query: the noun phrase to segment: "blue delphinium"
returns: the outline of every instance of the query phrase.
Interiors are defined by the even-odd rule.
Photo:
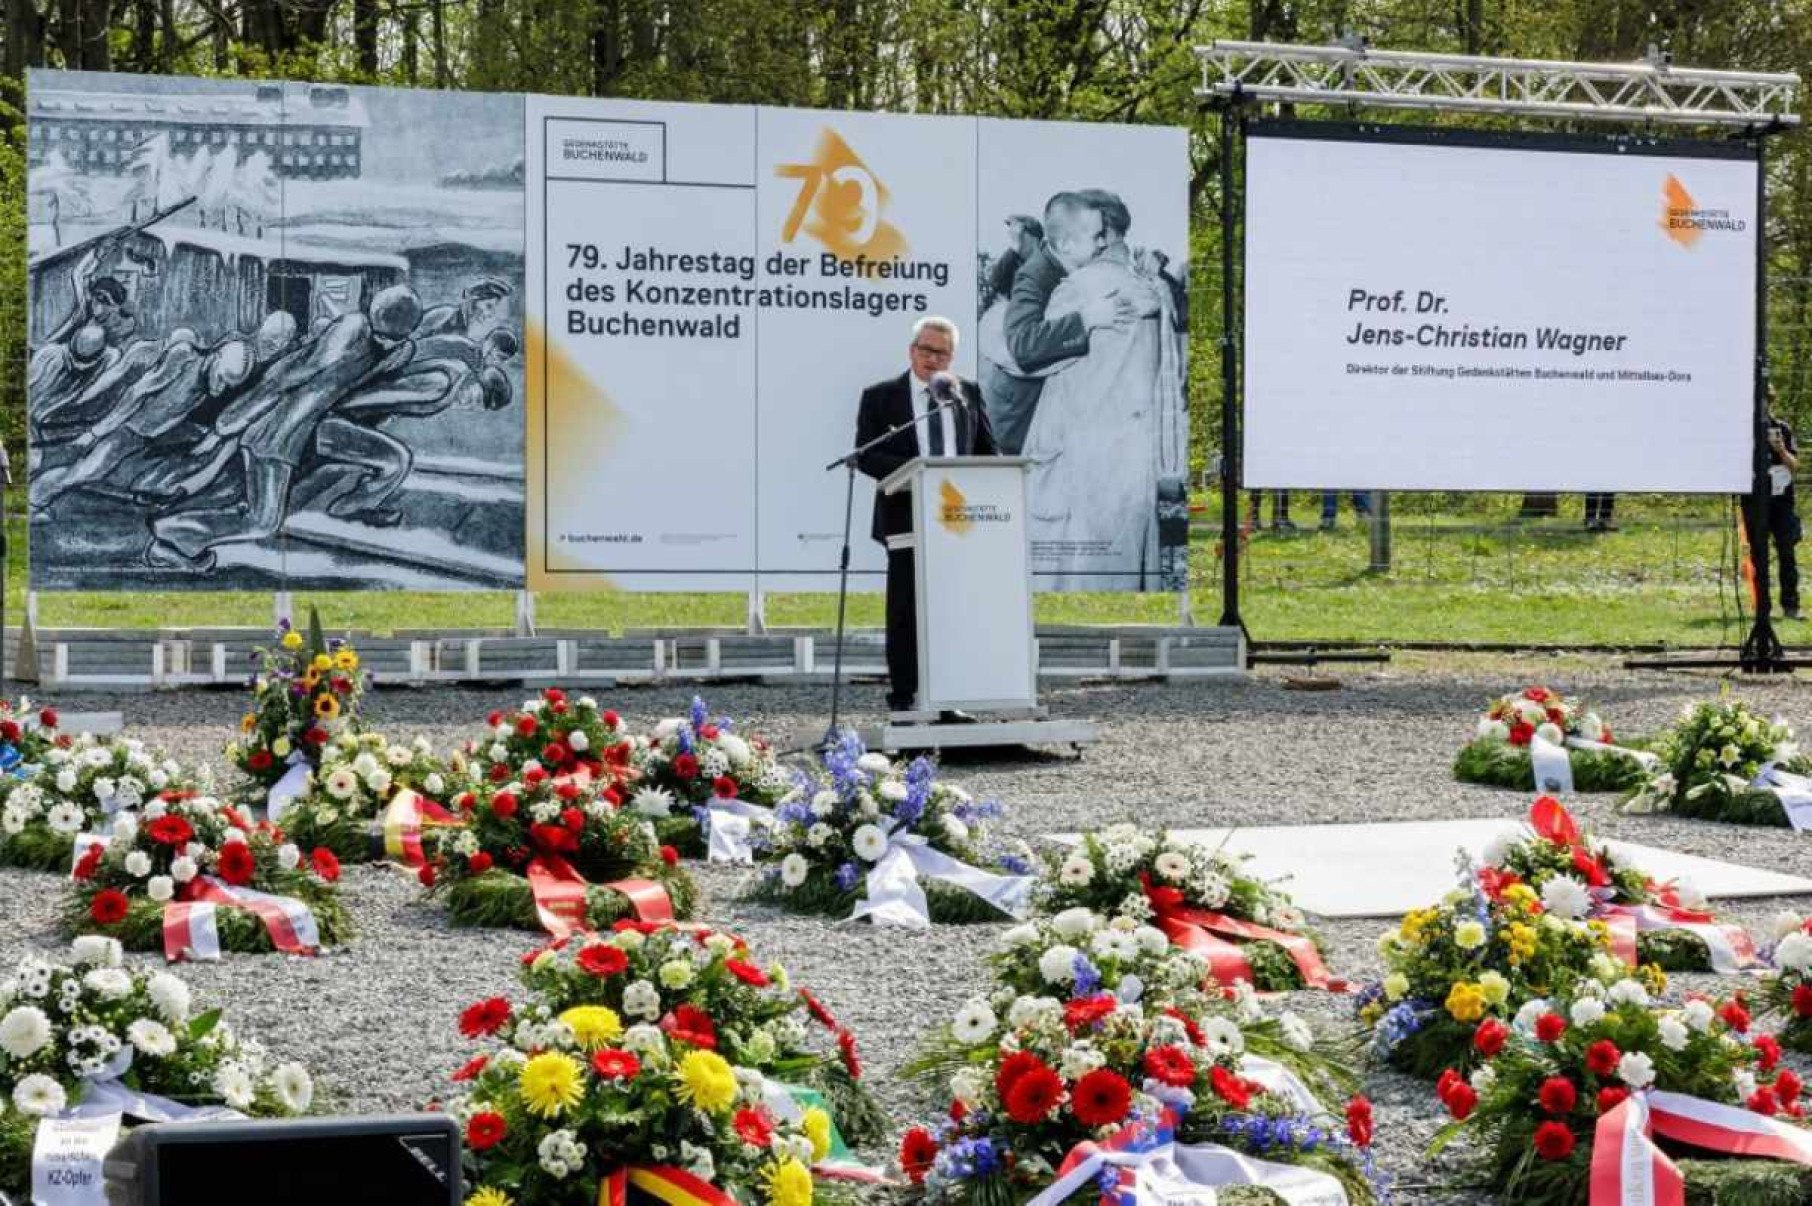
[[[1393,1007],[1380,1018],[1375,1028],[1373,1042],[1374,1049],[1380,1055],[1387,1055],[1410,1036],[1422,1029],[1429,1009],[1429,1003],[1415,998],[1407,998]]]
[[[951,1179],[981,1179],[992,1175],[1001,1166],[992,1141],[984,1137],[958,1139],[943,1149],[936,1159],[941,1172]]]
[[[1074,978],[1073,995],[1077,998],[1091,996],[1099,989],[1101,982],[1101,974],[1083,953],[1078,952],[1073,961]]]
[[[847,892],[853,890],[862,874],[860,869],[854,862],[845,862],[838,867],[835,872],[835,880],[840,890]]]
[[[708,721],[708,709],[701,697],[695,695],[690,705],[689,717],[691,726],[695,730],[705,725]]]

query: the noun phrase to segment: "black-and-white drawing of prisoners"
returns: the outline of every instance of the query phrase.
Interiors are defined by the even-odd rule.
[[[984,236],[978,264],[980,383],[992,430],[1003,451],[1030,459],[1027,502],[1034,580],[1042,590],[1182,590],[1187,585],[1187,285],[1179,247],[1174,258],[1135,228],[1133,206],[1115,190],[1077,187],[1034,200],[1025,211],[1002,215],[998,233]]]
[[[36,590],[518,588],[523,576],[523,154],[521,98],[291,83],[33,71],[28,81],[29,233],[32,350],[28,378],[32,584]]]

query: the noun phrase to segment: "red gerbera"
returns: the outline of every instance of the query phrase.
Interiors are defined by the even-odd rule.
[[[660,856],[664,864],[668,866],[677,866],[680,858],[677,848],[669,844],[662,844],[659,850]]]
[[[1585,1056],[1587,1067],[1596,1076],[1607,1077],[1613,1074],[1616,1070],[1622,1054],[1614,1042],[1607,1039],[1602,1039],[1594,1042],[1586,1049]]]
[[[1124,1118],[1131,1104],[1131,1088],[1127,1081],[1116,1072],[1108,1068],[1098,1068],[1077,1081],[1072,1092],[1072,1110],[1078,1120],[1090,1128],[1116,1123]]]
[[[1560,1015],[1549,1011],[1537,1017],[1535,1024],[1535,1035],[1541,1041],[1547,1043],[1556,1042],[1567,1030],[1567,1021]]]
[[[627,1081],[635,1079],[639,1074],[641,1067],[639,1059],[633,1052],[615,1049],[605,1049],[597,1052],[593,1057],[592,1063],[594,1071],[600,1078]]]
[[[692,753],[682,753],[675,756],[673,760],[673,770],[678,777],[685,780],[692,780],[698,774],[698,760]]]
[[[713,790],[714,796],[720,799],[732,799],[736,797],[738,789],[736,781],[729,776],[723,775],[715,778],[713,782]]]
[[[329,883],[337,882],[340,876],[341,868],[339,861],[334,853],[326,847],[316,847],[311,854],[311,864],[316,876]]]
[[[628,960],[626,954],[616,946],[607,944],[596,944],[582,948],[577,957],[577,964],[583,970],[595,976],[605,977],[620,974],[628,968]]]
[[[1215,1093],[1235,1109],[1243,1111],[1249,1107],[1252,1094],[1252,1089],[1250,1083],[1231,1073],[1224,1067],[1217,1065],[1211,1069],[1210,1078]]]
[[[1771,1035],[1759,1034],[1754,1038],[1752,1043],[1759,1056],[1758,1067],[1761,1072],[1771,1072],[1780,1062],[1782,1057],[1782,1049],[1778,1041]]]
[[[1718,1012],[1720,1016],[1730,1028],[1740,1033],[1746,1033],[1751,1022],[1751,1016],[1745,1005],[1742,995],[1739,993],[1721,1007]]]
[[[1144,1072],[1153,1079],[1167,1086],[1182,1088],[1192,1085],[1195,1079],[1196,1069],[1185,1050],[1178,1046],[1168,1045],[1149,1049],[1144,1058]]]
[[[10,743],[17,742],[22,734],[22,729],[16,721],[10,720],[0,721],[0,739]]]
[[[491,810],[498,818],[507,820],[513,817],[517,810],[517,799],[513,793],[505,791],[497,793],[490,802]]]
[[[1111,994],[1100,994],[1093,996],[1072,1000],[1066,1003],[1064,1009],[1065,1024],[1072,1033],[1078,1033],[1096,1024],[1113,1013],[1118,1006],[1118,999]]]
[[[1374,1134],[1373,1104],[1363,1095],[1357,1095],[1349,1101],[1346,1112],[1349,1138],[1357,1146],[1363,1148],[1371,1146]]]
[[[468,857],[467,863],[469,872],[473,875],[481,875],[490,870],[494,863],[493,857],[488,853],[482,850]]]
[[[926,1175],[932,1168],[939,1149],[935,1139],[927,1130],[921,1127],[914,1127],[906,1132],[902,1139],[899,1157],[900,1166],[914,1185],[922,1184]]]
[[[1501,1051],[1508,1039],[1510,1031],[1507,1025],[1498,1019],[1488,1018],[1479,1023],[1473,1035],[1473,1045],[1480,1055],[1487,1059],[1493,1058]]]
[[[1538,1100],[1544,1111],[1557,1116],[1563,1116],[1571,1112],[1577,1103],[1577,1091],[1572,1082],[1564,1077],[1556,1076],[1545,1079],[1538,1092]]]
[[[475,1057],[453,1073],[450,1079],[455,1082],[465,1082],[475,1079],[485,1068],[488,1064],[488,1056],[482,1054]]]
[[[474,1115],[467,1124],[466,1133],[466,1144],[474,1150],[486,1150],[501,1141],[507,1133],[508,1127],[504,1117],[494,1112],[486,1111]]]
[[[217,868],[221,877],[230,884],[237,886],[249,886],[253,879],[256,867],[255,860],[248,845],[240,840],[223,843],[218,854]]]
[[[194,836],[193,827],[186,819],[177,815],[167,813],[145,824],[145,831],[155,842],[172,847],[180,847],[186,845]]]
[[[759,967],[742,960],[726,960],[725,967],[732,975],[743,982],[759,988],[768,986],[771,982],[769,978]]]
[[[1801,1078],[1790,1069],[1782,1069],[1777,1076],[1773,1086],[1776,1095],[1783,1102],[1793,1102],[1798,1098],[1804,1087]]]
[[[533,715],[525,713],[517,718],[515,725],[516,732],[522,737],[526,738],[534,736],[538,726],[536,719]]]
[[[462,1012],[459,1021],[459,1030],[466,1038],[476,1038],[495,1034],[508,1022],[512,1014],[511,1006],[506,998],[494,997],[477,1002]]]
[[[765,1107],[739,1109],[733,1116],[733,1126],[738,1136],[745,1144],[764,1149],[771,1146],[774,1134],[773,1120]]]
[[[78,881],[86,881],[93,876],[104,856],[106,848],[105,843],[96,843],[89,846],[72,869],[72,878]]]
[[[997,1093],[1004,1100],[1017,1080],[1023,1075],[1046,1066],[1036,1055],[1026,1051],[1014,1051],[1004,1057],[997,1069],[995,1083]]]
[[[1004,1094],[1003,1103],[1011,1120],[1024,1125],[1031,1125],[1042,1121],[1056,1108],[1063,1095],[1063,1082],[1056,1072],[1039,1062],[1035,1068],[1030,1068],[1017,1077]]]
[[[1596,1101],[1597,1109],[1600,1114],[1608,1113],[1622,1103],[1629,1095],[1629,1090],[1621,1086],[1610,1086],[1601,1089],[1597,1095]]]
[[[661,1020],[660,1027],[673,1040],[686,1042],[700,1048],[715,1049],[717,1042],[715,1027],[711,1017],[701,1009],[689,1004],[680,1004]]]
[[[1537,1127],[1533,1137],[1533,1148],[1545,1160],[1555,1161],[1567,1158],[1575,1149],[1575,1138],[1571,1130],[1566,1124],[1555,1121],[1547,1121]]]
[[[101,926],[115,925],[126,917],[129,907],[129,901],[125,894],[117,889],[107,888],[95,894],[90,903],[89,911],[92,920]]]
[[[250,753],[247,758],[247,768],[254,772],[262,772],[270,768],[273,761],[272,756],[268,750],[260,748]]]

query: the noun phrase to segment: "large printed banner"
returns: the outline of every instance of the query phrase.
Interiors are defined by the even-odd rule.
[[[1302,125],[1254,126],[1247,156],[1245,481],[1248,486],[1376,489],[1748,492],[1752,470],[1759,168],[1753,148],[1740,142],[1607,141]]]
[[[831,588],[835,584],[847,481],[824,465],[851,447],[861,390],[904,373],[915,320],[943,315],[962,331],[954,371],[977,382],[1003,450],[1028,456],[1032,570],[1046,589],[1177,589],[1185,571],[1187,150],[1184,131],[37,71],[29,78],[32,583],[38,589],[474,588],[719,590]],[[876,585],[884,555],[866,536],[872,486],[856,488],[857,582]]]
[[[847,481],[824,467],[852,446],[858,397],[868,384],[905,374],[914,321],[936,314],[962,330],[954,371],[978,381],[1002,449],[1030,457],[1030,532],[1035,580],[1051,589],[1172,589],[1182,584],[1183,547],[1159,541],[1161,504],[1181,505],[1185,468],[1186,140],[1181,130],[529,97],[529,178],[544,183],[529,196],[529,583],[543,589],[605,584],[650,589],[811,589],[835,584]],[[856,492],[854,571],[866,577],[884,570],[884,552],[866,537],[873,488],[864,478]]]

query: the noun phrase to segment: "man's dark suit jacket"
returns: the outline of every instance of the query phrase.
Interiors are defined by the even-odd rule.
[[[1067,314],[1054,321],[1046,321],[1045,311],[1053,292],[1066,275],[1065,270],[1043,246],[1019,268],[1004,319],[1006,343],[1021,372],[1033,373],[1059,361],[1088,354],[1089,334],[1079,313]]]
[[[856,441],[858,447],[913,417],[914,404],[910,373],[873,384],[863,391],[859,405]],[[967,404],[955,410],[956,447],[948,455],[996,455],[998,451],[984,411],[980,390],[973,381],[961,380],[961,389]],[[918,439],[913,430],[903,431],[858,457],[858,469],[879,481],[920,455]],[[884,541],[886,537],[911,531],[911,502],[909,493],[882,495],[877,489],[870,532],[875,541]],[[927,419],[920,427],[927,427],[932,420]]]

